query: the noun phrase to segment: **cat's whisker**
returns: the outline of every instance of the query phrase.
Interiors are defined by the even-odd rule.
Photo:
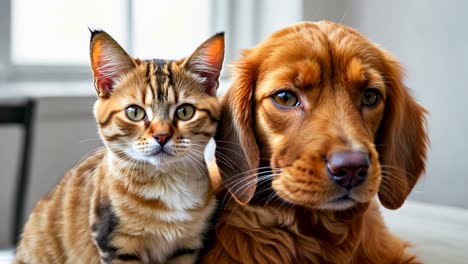
[[[203,173],[203,172],[196,163],[194,163],[193,159],[187,156],[186,158],[191,162],[194,167],[195,171],[195,175],[196,174],[198,179],[201,179],[202,183],[202,186],[199,186],[199,191],[202,191],[208,183],[206,179],[207,178],[206,173]]]
[[[193,152],[191,153],[189,152],[187,156],[190,160],[191,159],[195,166],[199,169],[201,169],[197,172],[201,173],[197,176],[199,177],[203,180],[205,184],[208,184],[209,178],[207,171],[206,164],[201,163],[201,161],[197,160],[197,158],[191,156],[190,154],[197,155],[197,153]],[[202,158],[204,157],[199,155],[198,159],[200,159],[205,160]],[[203,172],[204,169],[206,172]]]
[[[218,146],[216,146],[216,149],[220,149],[232,152],[234,154],[242,158],[244,157],[239,153],[238,152],[231,149],[226,148]],[[216,154],[219,155],[224,154],[216,150],[215,151],[215,156]],[[197,144],[193,144],[191,145],[195,145]],[[203,145],[199,145],[197,146],[201,146]]]
[[[227,155],[220,152],[218,152],[217,160],[220,161],[220,160],[224,161],[224,165],[225,164],[231,168],[232,170],[236,170],[237,167],[238,172],[239,171],[243,171],[243,170],[237,163],[232,160]],[[231,165],[234,165],[236,168],[235,168]]]
[[[197,169],[198,173],[199,172],[201,171],[198,171],[200,164],[196,158],[191,156],[192,155],[187,154],[185,157],[191,161],[196,169]],[[201,174],[197,175],[200,176],[201,176]]]
[[[243,185],[240,185],[240,187],[236,187],[239,183],[243,183],[241,182],[239,182],[232,186],[232,188],[235,188],[241,190],[246,189],[252,185],[254,184],[258,184],[266,180],[268,180],[276,176],[278,176],[281,174],[264,174],[266,175],[257,174],[255,178],[252,179],[251,182],[248,182]]]
[[[266,173],[281,172],[281,169],[270,169],[270,167],[266,166],[262,167],[261,167],[245,171],[241,173],[237,174],[233,176],[231,182],[230,181],[226,181],[226,182],[231,183],[232,181],[241,180],[246,176],[243,176],[247,174],[258,175],[264,174]],[[268,169],[268,170],[260,172],[262,169]]]
[[[100,147],[99,147],[90,151],[86,154],[85,153],[84,157],[79,160],[73,167],[74,169],[77,166],[83,161],[89,157],[94,154],[99,154],[97,153],[105,152],[106,150],[104,146]]]
[[[271,178],[279,175],[281,174],[275,173],[277,174],[270,172],[272,171],[265,171],[263,172],[255,173],[250,176],[257,176],[255,177],[242,177],[235,180],[228,182],[235,184],[230,186],[233,189],[239,190],[241,191],[255,184],[257,184],[270,179]],[[225,198],[224,196],[223,203],[224,203]],[[232,199],[232,196],[230,196],[230,199]],[[228,183],[226,180],[225,184]],[[240,185],[241,183],[240,187],[236,187]],[[228,202],[230,201],[229,199]]]
[[[102,141],[102,139],[100,138],[88,138],[90,139],[85,139],[78,142],[81,143],[92,141]]]
[[[240,146],[242,147],[242,145],[240,143],[234,142],[225,141],[216,139],[215,142],[215,143],[218,142],[228,144]],[[196,140],[195,142],[197,143]],[[216,146],[218,145],[217,143]]]

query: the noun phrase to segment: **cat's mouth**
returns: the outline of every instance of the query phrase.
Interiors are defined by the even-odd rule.
[[[175,153],[171,153],[170,150],[154,149],[156,150],[152,150],[149,154],[148,152],[144,154],[145,158],[144,159],[148,162],[159,168],[161,167],[165,167],[170,166],[173,162],[177,160],[175,157],[176,157]]]
[[[158,148],[153,151],[152,156],[163,157],[171,157],[176,156],[176,155],[172,149],[166,148]]]
[[[143,156],[145,160],[146,160],[151,163],[158,164],[164,164],[170,162],[172,162],[174,158],[178,156],[178,154],[175,150],[170,147],[164,147],[156,146],[151,148],[147,147],[146,149],[137,149],[138,154],[136,154],[140,157]]]
[[[166,156],[164,155],[170,156],[174,156],[174,154],[169,152],[169,151],[161,149],[157,150],[153,153],[153,156]]]

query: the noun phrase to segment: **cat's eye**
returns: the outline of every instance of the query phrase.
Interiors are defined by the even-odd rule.
[[[193,105],[187,104],[183,104],[176,109],[176,117],[181,120],[186,121],[192,118],[195,112],[195,108]]]
[[[145,110],[144,109],[140,107],[135,105],[131,105],[126,108],[125,111],[127,118],[128,118],[133,121],[139,121],[143,120],[146,116]]]
[[[374,88],[368,88],[362,93],[361,98],[361,103],[363,106],[370,107],[374,106],[378,104],[381,98],[381,94],[380,91]]]
[[[272,97],[273,101],[279,105],[279,106],[288,108],[293,107],[299,106],[299,101],[296,95],[293,93],[289,91],[282,90],[275,93]]]

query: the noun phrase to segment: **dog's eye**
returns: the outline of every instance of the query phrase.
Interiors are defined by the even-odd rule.
[[[297,97],[291,92],[287,91],[278,91],[280,92],[276,92],[272,97],[273,100],[279,105],[283,107],[294,107],[299,105],[299,101]]]
[[[133,121],[138,121],[143,120],[146,116],[145,110],[144,109],[140,107],[135,105],[131,105],[126,108],[125,111],[127,118]]]
[[[377,89],[373,88],[369,88],[365,90],[361,97],[361,104],[369,107],[377,105],[381,97],[381,95],[379,91]]]

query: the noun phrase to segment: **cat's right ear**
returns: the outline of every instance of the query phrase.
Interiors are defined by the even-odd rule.
[[[103,31],[90,29],[91,34],[90,47],[91,66],[93,73],[95,87],[99,97],[105,98],[110,96],[114,83],[115,85],[116,78],[134,68],[135,64],[133,60],[125,51],[110,35]]]
[[[211,37],[202,44],[187,58],[183,62],[183,67],[195,73],[204,78],[207,93],[211,95],[216,95],[216,91],[219,85],[219,78],[224,58],[225,45],[224,32],[220,32]]]

